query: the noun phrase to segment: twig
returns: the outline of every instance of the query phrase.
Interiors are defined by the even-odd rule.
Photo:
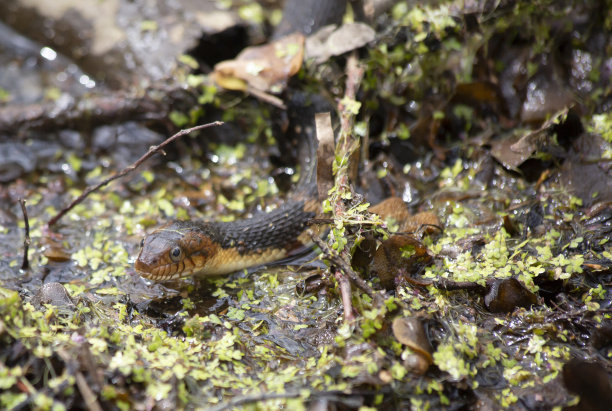
[[[253,96],[257,98],[282,110],[288,109],[281,99],[275,96],[265,92],[257,89],[253,87],[247,86],[247,92]]]
[[[64,362],[68,371],[72,375],[74,375],[76,384],[88,410],[97,411],[102,411],[102,408],[98,400],[96,395],[85,377],[79,369],[79,365],[76,359],[70,353],[63,349],[61,349],[56,352]],[[96,370],[92,370],[92,374],[94,374]]]
[[[298,398],[306,394],[303,389],[299,391],[288,391],[284,393],[265,393],[250,395],[238,396],[226,402],[208,408],[209,411],[222,411],[238,407],[242,405],[263,401],[267,401],[277,399]],[[308,397],[303,399],[307,400],[326,399],[330,401],[341,401],[350,408],[358,408],[362,403],[362,401],[358,401],[354,404],[347,402],[347,399],[356,396],[367,396],[372,397],[381,394],[387,395],[391,391],[383,387],[376,391],[372,390],[355,391],[351,390],[347,391],[329,390],[331,391],[311,391],[307,393]]]
[[[29,230],[30,232],[29,221],[27,211],[25,204],[27,202],[23,199],[19,199],[24,220],[25,230],[24,247],[23,260],[21,268],[23,270],[27,270],[29,267],[29,260],[28,258],[29,246],[31,243],[30,235]]]
[[[75,371],[75,380],[78,388],[84,400],[87,409],[93,411],[102,411],[102,408],[95,395],[84,376],[80,371]]]
[[[295,398],[299,397],[301,393],[297,391],[293,392],[277,393],[266,393],[257,395],[241,396],[235,398],[229,401],[210,408],[209,407],[209,411],[222,411],[234,408],[242,405],[256,402],[263,401],[278,399]]]
[[[486,293],[486,287],[479,284],[475,282],[470,282],[466,281],[460,282],[449,280],[444,278],[440,278],[436,280],[432,280],[426,279],[421,280],[410,277],[406,277],[405,281],[413,285],[421,287],[425,287],[432,286],[438,289],[446,291],[455,291],[460,290],[473,291],[482,294]]]
[[[357,163],[354,154],[358,152],[359,142],[353,135],[353,124],[355,115],[356,95],[363,73],[363,68],[359,65],[356,53],[352,53],[348,58],[346,70],[347,74],[345,97],[338,105],[340,116],[341,127],[334,158],[348,158],[349,160],[336,165],[334,185],[337,189],[336,195],[331,199],[334,222],[345,214],[344,194],[353,194],[349,183],[351,176],[356,177]],[[367,283],[356,274],[347,262],[350,258],[346,252],[341,255],[332,251],[324,241],[313,235],[313,240],[330,260],[335,267],[341,271],[334,275],[339,284],[343,304],[345,321],[350,322],[354,320],[350,292],[350,284],[346,280],[345,275],[359,288],[368,294],[373,300],[377,306],[382,300]],[[317,134],[331,132],[331,119],[320,117],[317,122]],[[328,191],[319,187],[319,195],[326,195]],[[316,170],[319,175],[321,170]]]
[[[344,318],[347,323],[352,323],[355,319],[352,309],[352,304],[350,304],[351,298],[351,286],[349,281],[346,277],[341,270],[337,270],[334,275],[339,285],[342,298],[344,314]]]
[[[63,209],[47,223],[47,227],[50,227],[57,223],[63,216],[75,206],[80,203],[93,192],[106,185],[116,179],[120,178],[133,171],[154,154],[162,150],[166,146],[182,136],[192,132],[214,126],[219,126],[225,123],[219,121],[209,123],[182,130],[167,139],[159,145],[150,147],[148,151],[135,162],[128,166],[118,173],[116,173],[94,186],[89,187],[77,198],[71,202],[68,206]]]
[[[335,158],[334,151],[334,134],[331,120],[331,116],[329,112],[315,114],[315,120],[316,134],[318,142],[316,157],[317,161],[316,167],[318,199],[321,202],[327,199],[329,191],[334,185],[333,164]]]
[[[345,96],[339,105],[341,126],[337,152],[348,156],[349,160],[346,166],[346,171],[348,179],[354,181],[357,177],[359,158],[359,139],[355,137],[353,127],[355,116],[355,111],[354,107],[345,107],[343,102],[356,102],[357,91],[364,74],[364,68],[359,63],[357,55],[354,51],[347,60],[347,65],[346,69],[347,75],[345,92]],[[344,173],[339,171],[337,175],[337,181]]]

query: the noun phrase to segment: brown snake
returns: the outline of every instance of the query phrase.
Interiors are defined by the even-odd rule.
[[[314,106],[309,106],[310,100],[316,98],[299,95],[300,107],[289,108],[290,131],[300,144],[299,155],[301,166],[301,176],[296,187],[296,193],[290,196],[288,201],[279,208],[268,213],[261,213],[249,219],[230,222],[176,221],[170,222],[158,228],[142,240],[140,252],[134,264],[135,270],[143,277],[157,281],[163,281],[195,275],[220,275],[251,267],[274,262],[299,254],[309,248],[311,241],[306,232],[308,222],[316,215],[319,208],[316,192],[316,138],[314,128]]]
[[[158,281],[168,280],[193,275],[219,275],[258,265],[266,264],[291,257],[310,247],[311,241],[305,230],[308,222],[318,213],[320,203],[317,198],[316,175],[316,150],[317,144],[314,127],[314,113],[332,111],[332,106],[323,97],[296,92],[288,92],[288,105],[289,128],[285,134],[300,143],[299,154],[301,173],[294,193],[283,206],[269,213],[257,215],[250,219],[225,223],[215,222],[177,221],[168,223],[157,229],[142,240],[140,252],[134,266],[137,272],[144,277]],[[275,32],[277,38],[296,31],[309,34],[328,24],[341,22],[346,8],[346,0],[286,0],[283,17]]]

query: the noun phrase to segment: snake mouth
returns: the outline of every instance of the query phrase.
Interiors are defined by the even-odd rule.
[[[168,264],[160,266],[152,266],[138,259],[134,264],[135,271],[144,278],[155,281],[165,281],[177,279],[191,275],[193,270],[187,269],[180,271],[176,265],[177,264]]]
[[[190,273],[183,273],[175,272],[177,273],[167,275],[163,274],[156,274],[151,272],[143,271],[135,269],[136,273],[142,277],[146,279],[158,282],[174,280],[182,278],[190,275]]]

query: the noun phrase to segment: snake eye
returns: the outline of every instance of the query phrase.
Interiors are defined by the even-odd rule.
[[[170,252],[170,257],[172,261],[176,262],[180,261],[180,259],[182,252],[181,248],[177,246],[178,247],[174,247]]]

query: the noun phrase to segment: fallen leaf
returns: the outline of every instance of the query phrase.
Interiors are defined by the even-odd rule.
[[[222,61],[216,65],[211,76],[218,85],[226,89],[246,91],[250,88],[265,92],[280,92],[285,86],[288,79],[299,71],[303,61],[305,37],[301,34],[297,33],[282,38],[274,42],[264,45],[245,48],[234,60]]]
[[[398,341],[411,349],[415,353],[407,358],[403,363],[413,371],[419,374],[424,374],[433,362],[432,353],[432,348],[422,323],[419,318],[411,317],[398,317],[393,320],[392,327],[393,334]]]
[[[370,207],[367,211],[379,215],[383,220],[392,219],[399,224],[398,232],[410,233],[429,234],[435,231],[441,231],[441,226],[438,218],[433,212],[421,212],[414,215],[411,215],[407,208],[406,204],[400,197],[390,197],[375,205]]]
[[[407,235],[393,235],[383,242],[376,250],[371,265],[371,272],[379,277],[382,286],[389,290],[394,287],[396,277],[408,275],[412,273],[423,265],[428,264],[432,258],[427,251],[427,247],[415,238]]]
[[[315,62],[320,63],[327,61],[330,57],[340,55],[364,46],[375,39],[375,32],[371,27],[364,23],[356,22],[358,23],[348,23],[337,28],[333,25],[324,27],[314,34],[308,37],[306,41],[306,59],[315,59]]]
[[[491,155],[507,168],[513,170],[517,170],[520,165],[528,159],[532,157],[537,151],[540,151],[553,141],[549,136],[551,128],[557,124],[565,118],[570,108],[567,106],[553,115],[541,125],[538,129],[527,132],[522,135],[512,135],[492,143]]]
[[[537,297],[515,278],[507,278],[509,279],[496,280],[488,287],[488,291],[484,299],[486,307],[492,312],[499,313],[506,313],[511,312],[517,307],[523,307],[527,308],[537,303]]]

